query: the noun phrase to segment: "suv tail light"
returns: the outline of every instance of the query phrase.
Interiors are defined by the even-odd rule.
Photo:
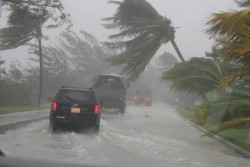
[[[133,99],[134,100],[138,100],[140,98],[138,96],[134,96]]]
[[[57,107],[58,105],[56,101],[55,100],[52,104],[51,108],[53,111],[57,110]]]
[[[99,105],[95,105],[94,108],[94,113],[97,114],[99,113],[99,109],[100,109]]]

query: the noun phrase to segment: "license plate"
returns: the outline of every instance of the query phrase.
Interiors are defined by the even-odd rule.
[[[72,107],[71,109],[71,113],[80,113],[80,108],[78,108]]]
[[[58,116],[55,118],[61,119],[65,119],[65,116]]]

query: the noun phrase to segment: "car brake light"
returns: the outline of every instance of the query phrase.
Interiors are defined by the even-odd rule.
[[[133,98],[134,100],[138,100],[140,98],[138,96],[134,96]]]
[[[94,108],[94,113],[97,114],[99,113],[99,105],[95,105]]]
[[[52,108],[50,109],[55,110],[57,109],[57,102],[54,101],[52,104]]]

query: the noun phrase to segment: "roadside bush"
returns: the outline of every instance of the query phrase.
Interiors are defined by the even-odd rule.
[[[211,104],[209,103],[205,103],[201,105],[194,108],[193,110],[195,115],[196,121],[197,124],[201,126],[205,126],[206,122],[207,124],[207,119],[209,108],[210,110]]]
[[[217,132],[230,128],[238,128],[242,129],[243,128],[250,129],[250,97],[248,93],[246,92],[237,92],[235,91],[231,93],[226,93],[216,100],[212,102],[206,103],[202,105],[195,108],[194,110],[197,121],[197,123],[212,132]]]

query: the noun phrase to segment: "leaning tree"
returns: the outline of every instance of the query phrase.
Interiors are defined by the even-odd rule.
[[[40,106],[42,95],[43,72],[42,39],[44,37],[42,31],[46,22],[53,21],[53,23],[46,26],[46,28],[55,28],[60,26],[66,23],[71,26],[71,23],[67,16],[63,11],[63,6],[60,0],[33,0],[25,1],[7,0],[3,0],[4,4],[9,4],[11,12],[8,18],[8,27],[0,29],[0,50],[4,50],[16,48],[26,44],[33,39],[36,39],[38,42],[40,64],[39,83],[39,87],[38,100],[37,105]]]
[[[143,72],[150,61],[162,45],[171,42],[177,53],[182,62],[185,61],[175,42],[175,29],[172,25],[171,20],[159,14],[150,3],[145,0],[123,0],[122,2],[116,1],[110,1],[110,2],[118,5],[116,13],[111,17],[102,19],[107,23],[103,25],[107,29],[114,29],[119,31],[119,32],[108,37],[113,41],[104,43],[108,48],[116,50],[118,54],[111,57],[108,60],[112,65],[117,66],[123,66],[123,74],[128,75],[131,80],[136,80],[142,72]]]

